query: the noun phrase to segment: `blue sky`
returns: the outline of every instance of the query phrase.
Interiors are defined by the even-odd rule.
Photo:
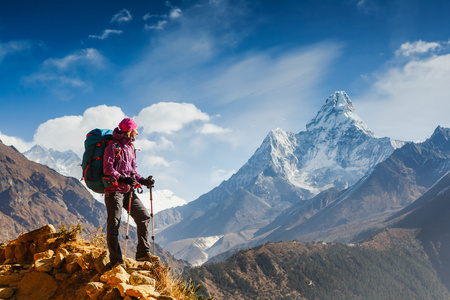
[[[126,1],[63,1],[1,0],[0,8],[0,140],[23,151],[37,143],[61,151],[71,149],[81,156],[85,133],[92,128],[114,128],[124,116],[136,118],[140,126],[138,141],[139,172],[144,175],[153,174],[159,188],[170,189],[185,200],[190,201],[207,192],[240,168],[250,157],[270,130],[278,128],[293,132],[303,131],[307,122],[314,117],[329,95],[338,90],[345,90],[352,100],[357,113],[379,137],[387,136],[408,141],[425,140],[438,125],[449,127],[450,93],[449,17],[450,4],[445,1],[398,0],[386,1],[368,0],[252,1],[248,0]]]

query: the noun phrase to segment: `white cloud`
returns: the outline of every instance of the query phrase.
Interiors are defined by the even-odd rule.
[[[113,16],[110,22],[112,23],[115,22],[121,23],[126,22],[130,22],[132,19],[133,18],[131,14],[127,9],[123,9],[118,13]]]
[[[31,47],[30,43],[26,41],[10,41],[6,43],[0,43],[0,64],[6,56],[12,54],[23,51]]]
[[[8,136],[0,132],[0,141],[2,141],[2,143],[9,146],[13,146],[18,150],[21,152],[23,152],[28,150],[35,144],[31,142],[27,142],[19,138],[15,137]]]
[[[117,30],[108,29],[104,30],[101,36],[95,35],[89,35],[89,38],[96,39],[104,40],[105,39],[109,37],[109,35],[114,34],[121,34],[124,32],[121,30]]]
[[[170,12],[169,16],[171,19],[175,19],[181,17],[182,15],[182,10],[180,8],[174,7]]]
[[[159,102],[161,103],[154,104],[142,110],[135,119],[144,128],[143,133],[148,134],[156,132],[170,134],[181,129],[186,125],[198,121],[209,121],[209,116],[190,103]]]
[[[42,145],[47,148],[51,148],[56,150],[63,151],[71,150],[81,157],[84,150],[84,142],[86,134],[91,130],[95,128],[108,129],[114,129],[117,125],[125,116],[121,109],[117,107],[109,107],[105,105],[101,105],[99,106],[90,108],[86,110],[82,116],[65,116],[49,120],[39,126],[34,136],[34,142]]]
[[[135,143],[136,147],[138,150],[147,151],[152,151],[163,150],[165,151],[170,150],[174,150],[175,146],[173,142],[164,137],[160,137],[158,141],[157,142],[148,140],[144,138],[138,137]]]
[[[412,43],[409,42],[402,44],[400,48],[396,51],[396,55],[410,56],[416,54],[421,54],[436,50],[440,48],[441,48],[441,44],[436,42],[425,42],[420,40]]]
[[[168,21],[166,20],[160,20],[154,25],[145,25],[145,30],[159,30],[157,31],[163,30],[168,23]]]
[[[450,121],[448,117],[448,111],[450,111],[450,91],[447,86],[450,81],[450,53],[441,55],[435,55],[420,60],[416,59],[400,66],[394,67],[379,75],[376,81],[368,92],[355,101],[357,109],[360,115],[374,132],[378,135],[413,141],[422,140],[429,136],[438,125],[450,127]]]
[[[214,124],[210,123],[206,123],[208,124],[204,124],[199,130],[200,133],[205,134],[217,134],[228,133],[232,131],[229,129],[223,128]]]
[[[170,163],[164,158],[160,156],[146,156],[144,160],[143,158],[143,163],[144,167],[146,167],[150,169],[155,169],[162,168],[160,167],[166,168],[170,166]]]

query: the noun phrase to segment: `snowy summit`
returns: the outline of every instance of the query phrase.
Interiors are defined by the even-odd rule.
[[[320,130],[325,130],[335,128],[340,128],[343,132],[353,126],[354,126],[362,131],[366,134],[372,137],[376,137],[373,133],[356,113],[352,103],[348,95],[343,91],[337,91],[328,98],[326,102],[319,111],[316,117],[306,124],[307,131]]]

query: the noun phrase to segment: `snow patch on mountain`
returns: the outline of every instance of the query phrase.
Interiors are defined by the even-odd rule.
[[[312,131],[318,129],[323,131],[327,131],[333,128],[339,127],[341,131],[347,131],[353,126],[354,126],[366,134],[371,137],[375,137],[374,133],[370,130],[364,122],[356,113],[352,103],[348,95],[343,91],[337,91],[328,98],[326,102],[319,111],[316,117],[306,124],[307,131]]]

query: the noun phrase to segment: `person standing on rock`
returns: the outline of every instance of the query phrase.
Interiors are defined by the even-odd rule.
[[[159,257],[155,256],[150,253],[149,231],[148,227],[151,220],[151,216],[135,193],[133,188],[137,182],[149,188],[153,187],[154,181],[151,177],[145,178],[136,172],[136,153],[133,143],[138,133],[138,127],[135,121],[130,118],[125,118],[119,123],[118,127],[114,129],[113,134],[114,143],[110,143],[105,149],[103,160],[103,174],[112,176],[118,181],[117,185],[105,188],[105,202],[107,210],[107,242],[111,265],[112,266],[118,263],[123,264],[122,254],[118,239],[122,208],[128,210],[130,198],[131,202],[130,216],[134,219],[137,226],[137,235],[138,241],[137,245],[136,258],[137,261],[150,261],[155,262],[159,261]],[[116,156],[116,151],[120,151],[120,155]]]

